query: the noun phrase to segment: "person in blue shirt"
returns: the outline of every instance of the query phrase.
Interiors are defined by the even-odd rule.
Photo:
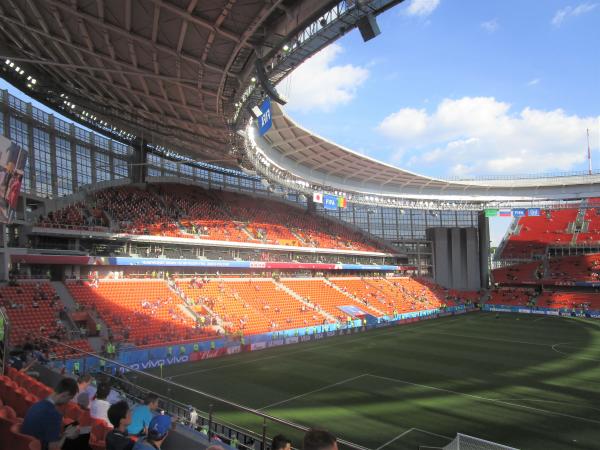
[[[64,405],[71,401],[78,391],[77,382],[71,378],[62,378],[55,388],[53,393],[47,398],[36,403],[30,407],[26,414],[20,431],[24,434],[32,436],[38,439],[41,443],[42,450],[60,450],[66,439],[75,439],[80,434],[76,426],[67,427],[63,433],[61,433],[62,425],[62,416],[56,407]]]
[[[153,417],[148,427],[148,434],[146,438],[137,441],[132,450],[159,450],[162,444],[166,438],[171,427],[171,419],[169,416],[161,414]]]
[[[131,418],[131,422],[127,428],[128,433],[131,435],[146,435],[149,424],[153,417],[153,413],[158,407],[158,395],[151,393],[149,393],[145,396],[143,405],[137,405],[133,410]]]

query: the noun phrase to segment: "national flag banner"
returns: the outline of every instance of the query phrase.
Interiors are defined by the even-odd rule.
[[[0,223],[12,223],[16,218],[18,199],[20,197],[21,187],[25,180],[25,175],[24,170],[28,155],[27,151],[23,149],[17,144],[0,135]]]
[[[511,210],[499,210],[498,216],[499,215],[501,217],[511,217],[512,215]]]
[[[318,192],[314,192],[313,195],[313,202],[316,203],[323,203],[323,194]]]
[[[491,208],[487,208],[489,209],[485,209],[484,212],[485,217],[496,217],[498,214],[499,210],[497,209]]]
[[[338,196],[338,207],[341,208],[346,208],[347,204],[347,202],[346,198],[340,196],[339,198]]]
[[[539,208],[529,208],[527,211],[528,216],[541,216],[541,209]]]
[[[526,210],[523,208],[514,208],[513,210],[512,208],[512,213],[513,217],[524,217],[526,214]]]
[[[338,201],[337,196],[333,195],[324,195],[323,198],[323,207],[324,209],[333,210],[337,210],[338,208]]]

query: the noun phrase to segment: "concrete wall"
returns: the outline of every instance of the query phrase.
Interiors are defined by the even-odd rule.
[[[481,277],[478,232],[477,228],[431,228],[426,231],[427,239],[432,241],[434,272],[434,280],[439,284],[448,288],[464,290],[478,290],[481,286]]]

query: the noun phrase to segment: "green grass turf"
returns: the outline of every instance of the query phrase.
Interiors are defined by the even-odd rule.
[[[508,314],[472,313],[311,342],[173,366],[165,367],[163,375],[178,383],[305,425],[327,428],[340,437],[372,449],[406,449],[415,449],[420,445],[443,446],[458,432],[524,449],[600,448],[600,321]],[[262,420],[191,392],[157,382],[143,376],[137,376],[137,382],[162,394],[205,411],[212,402],[218,419],[256,430],[261,430]],[[267,435],[283,431],[295,438],[294,446],[299,446],[300,435],[269,422]]]

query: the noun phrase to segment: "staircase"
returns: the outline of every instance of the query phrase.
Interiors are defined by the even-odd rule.
[[[61,300],[68,310],[74,311],[78,309],[78,305],[67,288],[62,282],[52,281],[51,284],[55,291],[60,296]]]
[[[587,210],[587,200],[583,200],[578,211],[578,213],[574,223],[568,225],[571,230],[570,230],[573,234],[571,245],[576,245],[579,233],[583,233],[587,232],[589,224],[585,219],[585,215]]]
[[[355,296],[342,289],[334,283],[333,283],[327,279],[323,279],[324,283],[328,285],[354,301],[364,306],[364,302],[362,300]],[[385,313],[369,303],[368,307],[373,310],[377,312],[380,316],[384,316],[387,314]]]
[[[257,237],[252,234],[246,227],[247,226],[243,226],[241,229],[249,238],[249,239],[253,240],[257,240]]]
[[[300,243],[304,245],[308,245],[308,243],[294,230],[290,228],[291,229],[289,229],[293,236],[294,235],[297,238]]]
[[[309,308],[309,309],[313,309],[313,305],[307,302],[304,298],[294,291],[283,284],[274,280],[273,279],[273,283],[282,290],[284,291]],[[320,310],[319,313],[333,323],[339,323],[339,320],[337,318],[323,310]]]
[[[87,310],[88,314],[93,318],[95,322],[101,324],[101,331],[100,336],[87,338],[91,347],[97,352],[99,352],[105,339],[108,339],[108,330],[107,326],[98,315],[96,311],[91,310]],[[75,300],[66,286],[61,282],[52,281],[51,284],[63,303],[69,311],[76,311],[79,305]],[[79,331],[79,330],[68,315],[67,320],[62,321],[66,323],[74,330]],[[94,332],[94,330],[89,330]]]
[[[183,297],[183,292],[178,289],[176,289],[170,284],[168,284],[169,289],[176,295],[181,299],[184,305],[180,305],[182,312],[189,316],[195,320],[200,322],[200,317],[189,305],[187,300]],[[211,309],[206,305],[202,305],[204,309],[208,312],[210,317],[214,319],[218,326],[223,326],[223,320]]]

